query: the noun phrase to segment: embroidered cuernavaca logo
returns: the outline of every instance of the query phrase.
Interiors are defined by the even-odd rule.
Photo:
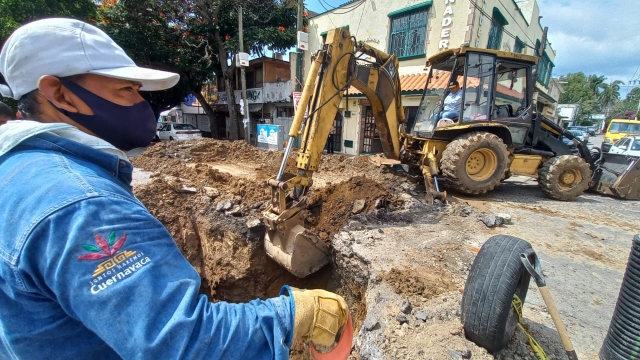
[[[86,250],[91,252],[78,256],[78,260],[95,260],[108,259],[98,264],[94,271],[90,282],[91,286],[90,290],[92,294],[96,294],[117,282],[127,277],[135,272],[143,266],[152,261],[141,252],[125,250],[120,251],[124,245],[127,239],[127,233],[116,240],[116,232],[111,232],[108,240],[98,234],[94,234],[96,241],[96,245],[84,244],[81,246]]]

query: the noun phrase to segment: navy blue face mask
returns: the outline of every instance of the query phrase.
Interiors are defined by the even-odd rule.
[[[155,136],[157,123],[153,110],[147,100],[131,106],[122,106],[109,101],[66,79],[60,79],[63,85],[87,104],[93,111],[94,115],[88,115],[70,112],[56,107],[62,113],[74,121],[90,130],[98,137],[108,142],[119,149],[125,151],[135,148],[148,146]]]

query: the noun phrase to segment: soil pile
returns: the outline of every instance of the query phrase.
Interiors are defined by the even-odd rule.
[[[435,271],[431,268],[426,268],[421,271],[416,271],[416,269],[401,269],[393,268],[388,272],[381,274],[376,277],[376,281],[385,281],[393,287],[397,294],[408,296],[419,296],[428,299],[433,298],[437,296],[458,289],[456,283],[448,273],[440,271]]]
[[[134,166],[151,172],[151,183],[135,187],[134,192],[156,218],[164,224],[187,259],[203,277],[203,290],[211,296],[212,300],[245,301],[258,297],[275,296],[283,283],[304,287],[326,287],[333,274],[331,268],[300,281],[293,277],[264,253],[262,242],[265,229],[259,218],[270,202],[270,192],[265,180],[276,175],[283,155],[283,151],[266,151],[240,141],[235,142],[202,139],[188,142],[164,142],[153,145],[144,153],[132,160]],[[332,235],[342,228],[346,220],[354,214],[373,214],[401,207],[403,201],[390,191],[393,174],[378,167],[363,157],[350,158],[340,155],[324,156],[319,172],[329,179],[344,179],[342,182],[327,182],[326,187],[312,186],[306,213],[307,227],[329,243]],[[295,170],[295,153],[288,158],[287,171]],[[396,184],[404,178],[396,176]]]
[[[270,190],[266,183],[267,179],[275,176],[281,163],[283,152],[262,150],[243,142],[235,142],[204,139],[187,142],[164,142],[153,145],[146,152],[131,160],[135,167],[151,172],[151,183],[134,187],[134,192],[156,218],[164,224],[185,256],[203,279],[201,291],[209,296],[212,301],[244,302],[254,299],[276,296],[283,284],[304,288],[325,288],[343,295],[353,310],[354,321],[359,327],[366,315],[365,295],[366,287],[366,264],[351,262],[349,266],[329,266],[303,279],[297,279],[265,254],[263,243],[265,227],[260,218],[270,201]],[[410,177],[396,172],[388,167],[378,167],[365,157],[352,158],[340,155],[323,156],[319,170],[314,175],[314,184],[308,196],[308,205],[304,213],[307,227],[330,245],[333,234],[339,232],[349,218],[355,215],[376,217],[404,207],[403,189],[412,188]],[[286,172],[294,172],[297,153],[293,152],[287,161]],[[302,359],[309,353],[299,344],[291,357]]]
[[[313,192],[309,202],[307,220],[310,230],[316,233],[325,241],[329,239],[329,235],[339,231],[350,216],[359,213],[367,214],[388,206],[398,206],[403,200],[394,197],[388,189],[379,183],[366,177],[360,175],[334,185],[330,185]]]

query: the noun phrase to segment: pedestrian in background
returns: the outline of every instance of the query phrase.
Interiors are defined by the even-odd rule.
[[[329,154],[333,154],[334,152],[334,140],[336,132],[336,128],[334,123],[331,128],[330,133],[328,137],[327,152]]]

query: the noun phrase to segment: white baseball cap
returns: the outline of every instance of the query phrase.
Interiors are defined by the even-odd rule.
[[[179,80],[179,74],[139,67],[133,61],[106,33],[92,25],[76,20],[64,18],[51,18],[32,22],[17,29],[6,41],[0,54],[0,70],[7,85],[0,84],[0,92],[3,96],[18,99],[23,95],[37,89],[38,80],[45,75],[61,77],[91,73],[113,78],[140,82],[142,91],[154,91],[172,88]]]

